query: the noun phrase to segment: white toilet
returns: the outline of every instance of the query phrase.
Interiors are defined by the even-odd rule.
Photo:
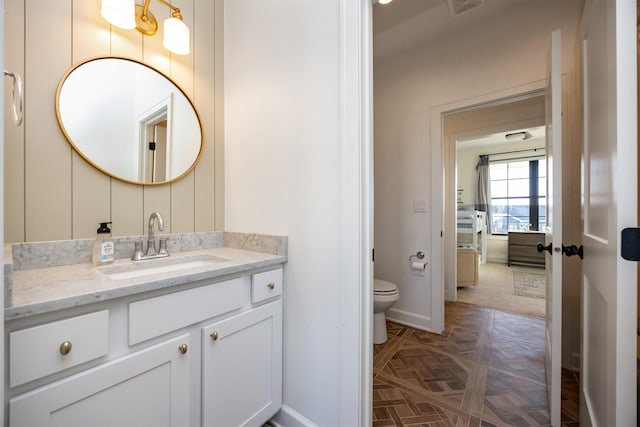
[[[399,293],[397,285],[393,283],[384,280],[374,279],[374,327],[373,340],[374,344],[381,344],[387,341],[387,334],[385,316],[385,311],[389,309],[399,298]]]

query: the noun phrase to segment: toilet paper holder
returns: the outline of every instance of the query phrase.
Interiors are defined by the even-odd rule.
[[[418,258],[416,259],[423,260],[425,256],[425,255],[422,251],[418,251],[417,253],[410,256],[409,259],[410,262],[413,261],[414,258]]]
[[[424,261],[425,256],[422,251],[418,251],[417,253],[409,257],[409,263],[412,270],[416,274],[420,275],[424,275],[424,271],[428,263]]]

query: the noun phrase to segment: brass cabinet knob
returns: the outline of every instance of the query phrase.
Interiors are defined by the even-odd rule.
[[[268,282],[267,287],[271,290],[273,290],[275,287],[275,283],[273,281],[269,283]]]
[[[218,332],[216,331],[214,331],[210,333],[210,336],[213,341],[216,341],[218,338]]]
[[[188,350],[188,348],[187,344],[181,344],[178,348],[181,354],[186,354]]]
[[[66,355],[71,352],[72,346],[72,345],[70,341],[65,341],[60,345],[59,350],[62,355]]]

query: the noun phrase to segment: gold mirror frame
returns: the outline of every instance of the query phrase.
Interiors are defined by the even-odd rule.
[[[124,182],[141,185],[160,185],[169,183],[179,180],[191,172],[199,162],[204,149],[204,134],[200,117],[196,108],[189,96],[169,77],[160,71],[148,65],[136,60],[124,57],[108,56],[90,58],[74,65],[63,75],[57,87],[55,104],[56,114],[59,126],[70,145],[84,160],[97,170],[109,176]],[[188,116],[192,113],[195,120],[191,130],[194,135],[199,132],[199,147],[196,154],[195,142],[197,138],[193,138],[191,142],[193,155],[193,160],[184,161],[185,166],[189,162],[189,167],[184,166],[177,172],[173,173],[169,178],[155,181],[144,181],[140,179],[142,173],[148,174],[148,170],[141,171],[143,162],[147,163],[145,159],[151,155],[146,150],[148,141],[141,141],[143,131],[141,129],[142,121],[132,120],[139,134],[131,145],[133,150],[139,154],[136,161],[139,168],[136,172],[138,175],[138,179],[110,170],[108,163],[101,159],[91,158],[98,156],[93,156],[86,147],[90,147],[94,139],[90,141],[78,141],[78,129],[67,129],[75,123],[71,123],[70,116],[84,125],[96,122],[97,118],[90,116],[86,103],[86,97],[74,98],[71,104],[60,105],[62,101],[66,103],[65,91],[65,83],[69,84],[70,79],[73,79],[74,72],[78,72],[86,66],[94,66],[103,60],[108,60],[111,66],[118,63],[129,65],[133,64],[140,72],[151,72],[145,76],[145,81],[153,79],[159,79],[172,87],[171,91],[165,95],[153,92],[154,97],[162,99],[161,103],[157,103],[169,117],[169,121],[172,130],[178,131],[183,122],[174,127],[173,123],[178,123],[176,119],[180,116],[180,112]],[[93,81],[89,83],[85,81],[85,86],[79,90],[75,87],[74,90],[83,94],[92,92],[100,87],[106,87],[110,91],[115,88],[110,80],[107,85],[100,86],[100,82]],[[172,146],[180,142],[180,138],[171,139],[172,133],[168,137]],[[174,104],[178,104],[182,109],[176,109],[176,114],[169,115],[172,110]],[[114,129],[122,127],[121,123],[116,122],[107,128]],[[108,105],[110,112],[123,105]],[[154,124],[162,127],[159,123],[163,120],[159,117]],[[127,82],[133,87],[137,89],[135,82]],[[105,110],[107,104],[97,104]],[[107,141],[109,146],[113,140],[121,140],[117,138]],[[153,114],[148,114],[151,124]],[[132,79],[130,75],[122,76],[127,79]],[[88,116],[86,121],[82,121],[83,116]],[[110,153],[115,158],[117,153]],[[67,126],[65,126],[65,118],[67,118]],[[190,110],[185,109],[188,104]],[[152,152],[154,159],[156,152]],[[165,127],[168,122],[165,118]],[[114,76],[109,74],[110,79]],[[72,135],[76,136],[75,141]],[[135,153],[131,155],[135,157]]]

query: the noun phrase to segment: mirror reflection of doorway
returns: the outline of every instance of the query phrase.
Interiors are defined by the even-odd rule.
[[[171,140],[172,94],[142,114],[138,120],[139,133],[140,137],[139,152],[139,180],[143,182],[154,183],[166,181],[170,175],[171,149]]]
[[[161,182],[166,180],[167,141],[167,121],[166,118],[149,126],[148,134],[154,137],[147,144],[148,149],[145,158],[145,162],[146,182]]]

